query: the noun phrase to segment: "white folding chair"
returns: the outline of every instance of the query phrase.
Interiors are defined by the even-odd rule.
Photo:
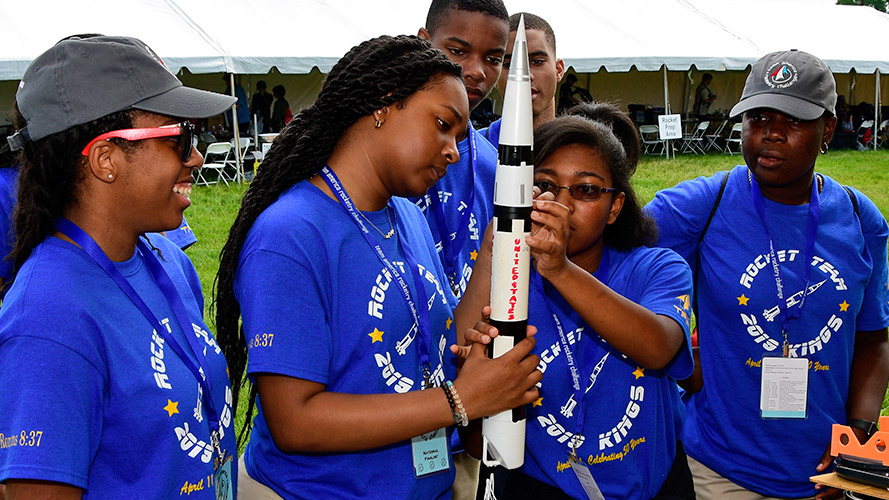
[[[221,181],[228,186],[228,179],[225,173],[227,166],[227,161],[231,155],[232,149],[231,144],[227,142],[216,142],[208,145],[204,155],[204,164],[198,169],[194,173],[196,185],[207,185],[219,183]],[[215,172],[215,176],[208,178],[207,173],[211,171]]]
[[[712,149],[717,150],[721,150],[721,148],[718,141],[723,138],[722,137],[723,132],[727,125],[730,120],[726,119],[721,122],[721,123],[712,134],[704,134],[705,142],[704,148],[706,152]]]
[[[726,140],[725,148],[723,149],[724,153],[732,155],[736,152],[732,148],[733,143],[737,145],[737,153],[741,153],[741,143],[742,127],[742,123],[735,123],[732,127]]]
[[[232,150],[232,154],[226,159],[225,164],[229,167],[228,170],[233,173],[227,178],[232,181],[237,181],[241,174],[241,170],[238,165],[234,152],[238,143],[240,146],[240,157],[246,171],[248,165],[252,165],[252,155],[250,159],[251,163],[247,162],[248,153],[253,143],[252,138],[246,137],[240,137],[237,144],[234,138],[230,142],[230,146]]]
[[[872,135],[867,144],[864,140],[865,136],[868,130],[872,128],[874,124],[874,120],[864,120],[858,128],[857,137],[857,144],[859,150],[864,150],[868,149],[868,144],[873,139]]]
[[[879,135],[878,138],[878,143],[879,147],[886,147],[889,143],[889,120],[883,120],[877,129]]]
[[[665,142],[660,139],[659,130],[658,126],[654,125],[641,125],[639,128],[639,132],[643,149],[643,154],[648,154],[659,155],[664,153]]]
[[[696,126],[694,131],[692,134],[684,136],[682,140],[681,152],[684,153],[690,152],[696,154],[705,154],[704,143],[704,136],[709,128],[710,122],[708,121],[702,121]]]

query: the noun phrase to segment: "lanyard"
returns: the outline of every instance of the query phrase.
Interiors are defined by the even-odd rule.
[[[413,279],[418,299],[414,300],[409,287],[402,275],[387,257],[378,240],[370,231],[364,223],[358,211],[354,206],[351,199],[342,187],[338,176],[326,165],[322,170],[323,178],[332,191],[339,197],[342,205],[359,227],[366,242],[374,250],[381,261],[398,282],[400,290],[411,313],[418,331],[418,349],[420,357],[420,364],[424,380],[424,388],[429,387],[431,372],[431,366],[429,354],[431,342],[431,322],[429,314],[427,298],[417,264],[408,246],[402,244],[402,238],[397,238],[399,248],[403,252],[409,273]],[[396,218],[396,229],[401,223],[400,218]]]
[[[582,433],[585,416],[582,410],[582,401],[585,396],[586,392],[580,382],[580,371],[581,364],[580,359],[575,357],[568,342],[567,337],[558,316],[553,310],[545,293],[542,277],[532,268],[532,272],[535,282],[549,313],[552,317],[559,336],[559,340],[567,362],[575,394],[574,398],[577,405],[577,421],[575,434],[578,435]],[[592,274],[601,282],[607,286],[610,270],[610,259],[608,249],[604,246],[598,269]],[[589,375],[596,370],[595,366]]]
[[[788,328],[789,321],[800,317],[805,300],[809,292],[810,275],[815,243],[820,216],[819,192],[817,179],[813,179],[812,191],[809,202],[809,208],[807,218],[805,250],[805,284],[801,298],[795,307],[789,308],[786,303],[784,291],[784,282],[778,261],[773,240],[766,220],[765,205],[758,183],[747,171],[754,206],[769,239],[771,265],[776,283],[780,321],[784,338],[783,349],[784,358],[789,356]]]
[[[455,294],[458,295],[457,278],[463,270],[457,268],[457,256],[462,248],[467,236],[474,202],[478,148],[476,142],[476,133],[470,124],[469,128],[470,158],[470,186],[467,206],[460,217],[453,239],[451,237],[451,232],[448,226],[442,202],[439,197],[437,192],[430,195],[430,206],[439,229],[444,258],[445,270]]]
[[[54,221],[55,229],[72,240],[96,262],[127,296],[159,334],[166,344],[170,346],[198,381],[202,391],[202,403],[207,410],[213,445],[222,460],[225,454],[221,447],[219,433],[220,422],[207,378],[198,354],[202,349],[195,336],[181,296],[163,267],[149,247],[140,239],[137,244],[152,277],[161,290],[173,312],[180,329],[187,340],[197,365],[160,321],[138,293],[120,272],[94,240],[74,223],[64,218],[59,218]]]

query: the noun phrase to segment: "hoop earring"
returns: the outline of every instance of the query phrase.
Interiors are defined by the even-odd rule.
[[[820,153],[823,154],[827,154],[829,149],[829,147],[827,143],[825,142],[823,142],[820,149]]]

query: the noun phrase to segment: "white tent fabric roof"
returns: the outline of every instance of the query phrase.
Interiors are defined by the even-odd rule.
[[[283,74],[307,74],[315,66],[325,73],[351,46],[380,34],[415,33],[424,22],[429,1],[415,0],[128,0],[122,3],[116,0],[0,2],[0,18],[6,22],[0,33],[0,80],[18,80],[31,60],[61,38],[76,33],[124,34],[139,37],[154,49],[175,73],[184,67],[194,74],[227,71],[242,74],[267,74],[275,66]],[[882,39],[889,28],[889,15],[864,7],[834,5],[832,0],[648,0],[504,0],[510,12],[529,11],[550,21],[558,37],[558,55],[578,72],[624,72],[634,68],[641,71],[686,70],[693,65],[700,70],[742,70],[766,52],[791,48],[806,50],[823,58],[835,73],[846,73],[853,69],[861,73],[889,72],[889,56]],[[846,26],[853,35],[845,36],[835,27]]]

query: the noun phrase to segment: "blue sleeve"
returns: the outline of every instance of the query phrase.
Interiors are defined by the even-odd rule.
[[[244,329],[248,347],[248,374],[267,372],[300,378],[328,385],[332,340],[325,297],[318,285],[318,279],[308,268],[288,256],[266,250],[256,250],[245,256],[240,264],[235,285],[238,300],[241,306]]]
[[[71,349],[52,341],[35,337],[19,336],[0,345],[0,391],[3,399],[3,409],[0,413],[0,481],[12,478],[46,480],[59,482],[87,489],[88,472],[99,443],[102,430],[103,390],[103,375],[96,367]]]
[[[698,240],[715,203],[725,171],[708,178],[701,177],[683,182],[674,187],[659,191],[651,201],[643,209],[656,220],[659,233],[658,246],[672,249],[687,261],[690,266],[694,266],[696,257]]]
[[[889,326],[889,264],[887,264],[887,240],[889,240],[889,226],[877,207],[868,197],[851,187],[858,203],[860,221],[866,245],[873,263],[872,275],[864,293],[861,308],[856,319],[856,331],[869,331],[878,330]]]
[[[684,341],[680,349],[667,367],[667,374],[677,380],[685,379],[692,374],[694,365],[691,351],[690,332],[691,301],[693,288],[691,272],[688,265],[674,251],[662,250],[657,253],[647,271],[644,289],[637,303],[658,315],[670,317],[683,329]]]

